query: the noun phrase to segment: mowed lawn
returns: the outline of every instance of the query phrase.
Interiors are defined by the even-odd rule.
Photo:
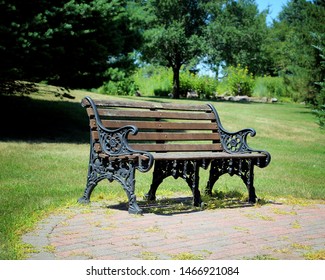
[[[49,93],[40,93],[25,97],[0,97],[2,108],[0,113],[2,124],[0,135],[0,251],[0,259],[21,259],[28,248],[21,242],[21,234],[32,229],[38,221],[54,211],[59,211],[68,205],[77,205],[76,201],[83,193],[86,181],[89,150],[89,135],[86,112],[80,105],[81,98],[88,94],[95,98],[118,98],[77,91],[71,91],[72,99],[60,99]],[[255,185],[257,196],[265,201],[272,200],[288,203],[296,203],[307,200],[325,202],[325,131],[319,128],[309,108],[300,104],[290,104],[234,103],[207,101],[161,99],[141,97],[131,99],[151,100],[159,102],[211,102],[218,110],[224,128],[230,131],[251,127],[257,131],[257,136],[247,139],[250,146],[257,149],[264,149],[271,153],[272,160],[269,166],[263,169],[255,168]],[[92,199],[97,200],[126,202],[127,198],[122,188],[116,183],[101,182],[94,191]],[[188,187],[182,179],[168,178],[158,190],[157,196],[171,197],[191,195]],[[223,175],[214,187],[216,193],[230,194],[234,191],[247,195],[246,188],[239,178]],[[136,193],[140,201],[151,184],[152,172],[144,173],[136,172]],[[200,177],[200,187],[203,194],[208,172],[202,170]]]

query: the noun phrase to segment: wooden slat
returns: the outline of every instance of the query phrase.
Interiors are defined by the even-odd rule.
[[[130,144],[131,147],[136,150],[151,152],[187,152],[192,151],[190,152],[205,151],[221,151],[223,150],[221,146],[221,144],[187,144],[175,144],[171,145],[165,144]],[[99,143],[96,143],[94,146],[95,151],[99,153],[100,152],[102,152],[101,147]]]
[[[232,154],[224,152],[199,152],[201,153],[195,152],[174,152],[172,153],[152,153],[155,160],[200,160],[207,159],[205,160],[224,159],[228,159],[232,158],[239,159],[250,159],[265,158],[266,154],[254,153]],[[118,159],[132,160],[136,160],[139,158],[143,160],[149,159],[145,156],[140,154],[132,154],[133,155],[110,156],[111,160]],[[102,158],[107,158],[109,155],[101,153],[98,155]]]
[[[87,112],[89,118],[93,118],[94,116],[94,110],[93,109],[89,107],[90,108],[86,108],[86,112]]]
[[[174,133],[154,132],[141,132],[135,135],[129,134],[129,140],[132,141],[186,141],[217,141],[221,140],[219,134],[215,133]],[[93,139],[99,139],[99,136],[97,131],[92,131],[92,135]]]
[[[209,113],[201,112],[203,113],[186,112],[154,111],[132,110],[116,110],[98,109],[98,112],[101,117],[127,118],[147,118],[160,119],[164,119],[197,120],[211,120],[215,119],[215,115],[213,113]],[[88,108],[87,111],[92,109]]]
[[[265,158],[266,156],[265,154],[255,153],[250,153],[232,154],[224,152],[176,152],[172,153],[154,153],[152,154],[155,160],[180,160],[193,159],[191,160],[198,159],[205,159],[209,160],[218,159],[225,159],[234,158],[238,159],[259,158]]]
[[[202,105],[183,104],[168,102],[169,103],[151,102],[130,101],[126,100],[93,100],[97,107],[109,107],[132,108],[141,108],[146,109],[165,110],[169,110],[192,111],[211,111],[211,109],[206,104]],[[85,106],[90,106],[88,100],[84,99],[83,98],[82,103]]]
[[[169,122],[147,121],[127,121],[121,120],[115,121],[107,120],[103,120],[102,122],[104,126],[108,128],[113,129],[119,128],[128,125],[133,125],[137,127],[141,130],[141,129],[166,130],[217,130],[217,123],[207,122]],[[96,125],[95,120],[90,120],[90,126],[94,128]]]
[[[95,152],[99,153],[102,152],[101,145],[98,143],[97,142],[94,146],[94,148]]]
[[[140,150],[152,152],[166,152],[185,151],[218,151],[222,150],[221,144],[130,144],[131,147],[136,150]]]
[[[160,140],[163,141],[186,141],[205,140],[220,140],[220,138],[218,134],[208,133],[176,133],[154,132],[145,132],[141,133],[141,132],[136,135],[130,135],[129,139],[131,140],[156,141]]]
[[[135,153],[136,154],[127,155],[111,156],[110,157],[111,160],[118,159],[133,160],[137,160],[139,159],[144,160],[148,160],[148,157],[144,155]],[[108,155],[104,153],[100,153],[99,156],[99,157],[103,158],[107,158],[109,157]]]

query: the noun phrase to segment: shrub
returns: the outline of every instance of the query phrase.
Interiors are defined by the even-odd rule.
[[[167,96],[172,92],[173,84],[173,75],[172,70],[165,67],[153,65],[148,65],[141,68],[132,76],[140,92],[148,96],[152,95],[159,96]],[[215,93],[217,87],[218,81],[213,78],[206,76],[201,76],[195,75],[185,71],[180,71],[180,96],[186,96],[188,91],[196,91],[200,98],[204,98],[209,97]]]
[[[163,97],[167,97],[171,92],[172,91],[168,89],[164,89],[158,88],[160,89],[154,89],[154,95],[160,97],[158,96]]]
[[[322,105],[317,108],[313,110],[313,112],[316,116],[318,120],[318,123],[321,128],[325,128],[325,105]]]
[[[316,98],[316,103],[315,108],[313,111],[316,116],[318,119],[318,123],[321,128],[325,128],[325,80],[324,82],[320,82],[316,83],[320,88],[319,92]]]
[[[161,96],[166,96],[172,92],[172,71],[165,67],[153,65],[148,65],[139,69],[133,76],[134,81],[137,86],[139,91],[143,94],[148,96],[152,95]]]
[[[181,95],[186,96],[187,92],[191,91],[195,91],[198,94],[199,98],[209,98],[214,95],[217,89],[218,84],[217,80],[211,77],[205,76],[201,76],[195,75],[191,73],[185,72],[181,72],[180,77],[180,87]]]
[[[321,61],[320,63],[322,72],[321,71],[321,75],[323,78],[321,82],[318,82],[314,83],[318,86],[319,90],[319,91],[316,97],[315,108],[314,112],[317,116],[320,127],[323,128],[325,127],[325,79],[324,75],[325,65],[325,54],[324,47],[322,46],[314,46],[320,51],[320,55]]]
[[[194,91],[196,90],[195,81],[195,75],[190,73],[182,72],[180,74],[180,95],[182,96],[186,96],[188,91]]]
[[[218,81],[216,79],[206,76],[201,76],[197,81],[197,86],[196,88],[199,94],[199,96],[206,98],[208,98],[212,97],[215,93],[217,89],[218,85]]]
[[[286,90],[283,79],[282,77],[277,77],[266,76],[262,77],[257,77],[254,90],[254,94],[261,97],[266,97],[270,98],[275,97],[279,99],[286,96]]]
[[[109,69],[108,69],[105,75],[109,78],[109,81],[104,83],[99,89],[98,92],[102,94],[117,95],[133,95],[138,89],[132,77],[127,77],[124,71],[122,71],[116,68],[111,68]]]
[[[280,73],[283,77],[284,84],[286,89],[286,96],[291,98],[294,102],[302,101],[309,97],[308,96],[313,90],[313,86],[311,86],[310,81],[310,74],[306,69],[296,66],[294,67],[288,67],[285,73]]]
[[[253,75],[249,72],[247,67],[243,68],[239,65],[236,67],[231,66],[227,68],[228,75],[226,81],[230,91],[233,95],[248,96],[252,96],[253,91],[255,83],[255,81]]]

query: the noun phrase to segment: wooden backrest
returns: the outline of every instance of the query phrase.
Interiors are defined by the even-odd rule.
[[[109,129],[116,129],[126,125],[135,125],[140,131],[135,135],[129,135],[130,145],[133,149],[151,152],[179,152],[202,151],[222,151],[215,114],[207,104],[203,105],[189,105],[173,103],[143,102],[133,101],[127,100],[123,101],[111,100],[92,100],[95,105],[102,124]],[[94,109],[85,97],[81,103],[86,109],[89,117],[91,133],[94,142],[98,142],[99,137],[95,118]],[[99,143],[96,147],[96,151],[101,152]]]

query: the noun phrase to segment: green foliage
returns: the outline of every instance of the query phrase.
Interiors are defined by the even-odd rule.
[[[249,67],[254,74],[258,74],[264,71],[266,61],[262,52],[263,43],[267,32],[266,19],[266,11],[259,12],[257,5],[253,0],[240,0],[238,1],[208,1],[206,9],[209,16],[209,22],[205,29],[205,48],[206,62],[217,72],[220,65],[225,63],[228,66],[240,64]]]
[[[204,11],[200,5],[200,1],[188,0],[173,0],[165,1],[151,0],[144,3],[146,14],[143,15],[147,18],[147,24],[144,33],[144,38],[145,42],[141,51],[143,55],[143,59],[150,63],[156,63],[173,69],[173,94],[174,98],[179,98],[180,91],[179,74],[182,65],[190,63],[193,59],[197,59],[201,51],[201,42],[200,38],[202,26],[205,24],[204,19]]]
[[[134,95],[138,89],[132,77],[127,77],[125,71],[121,71],[120,69],[116,68],[109,68],[106,72],[105,77],[109,77],[107,82],[103,82],[105,83],[98,89],[99,93],[111,95]]]
[[[316,84],[319,88],[319,90],[318,94],[315,99],[315,108],[313,112],[316,114],[320,127],[324,128],[325,126],[325,55],[324,48],[323,44],[314,47],[320,52],[319,55],[321,59],[320,64],[321,71],[320,72],[322,77],[322,81],[318,82],[316,82]]]
[[[321,128],[324,128],[325,126],[325,105],[322,105],[318,106],[318,108],[313,110],[314,114],[315,114],[318,120],[318,123]]]
[[[107,68],[107,57],[112,56],[124,56],[138,46],[140,42],[138,29],[133,28],[126,6],[126,0],[112,0],[108,1],[98,0],[87,1],[83,0],[78,1],[72,0],[46,1],[42,0],[34,1],[2,0],[0,4],[0,35],[2,39],[0,43],[0,78],[5,79],[21,79],[31,81],[38,81],[46,80],[50,83],[71,87],[90,88],[99,86],[103,80],[103,74]]]
[[[318,250],[316,251],[310,251],[304,254],[305,261],[306,260],[325,260],[325,250]]]
[[[146,1],[134,0],[60,0],[53,2],[42,0],[35,1],[1,0],[0,8],[0,95],[8,86],[4,83],[17,79],[31,81],[45,81],[49,84],[57,84],[68,87],[93,88],[103,85],[102,90],[126,95],[136,90],[133,81],[129,78],[134,61],[160,65],[172,69],[172,75],[168,85],[156,85],[153,90],[146,88],[143,92],[153,94],[166,94],[173,92],[175,97],[193,88],[202,96],[210,95],[215,85],[210,80],[190,79],[181,72],[182,67],[189,69],[200,61],[205,63],[217,74],[221,66],[247,66],[255,77],[269,75],[283,78],[285,91],[276,80],[265,80],[260,92],[288,98],[294,101],[305,101],[314,105],[325,103],[319,101],[323,95],[320,82],[324,81],[324,70],[321,66],[320,51],[319,47],[323,46],[325,30],[324,26],[325,8],[321,1],[295,0],[287,1],[278,19],[270,26],[266,25],[267,10],[260,12],[254,0],[208,1],[169,0],[165,1],[152,0]],[[218,91],[244,94],[249,93],[249,85],[237,83],[219,83]],[[118,68],[126,73],[117,79],[106,75],[107,68]],[[128,54],[135,51],[142,56],[131,58]]]
[[[180,79],[180,91],[181,95],[186,96],[188,92],[194,91],[198,94],[199,98],[211,98],[215,93],[217,89],[218,83],[219,82],[215,79],[207,76],[203,76],[195,75],[191,73],[187,72],[181,72]]]
[[[273,59],[273,75],[281,75],[284,79],[287,93],[290,93],[292,101],[305,101],[308,103],[315,104],[319,92],[319,88],[315,87],[315,82],[323,81],[324,73],[320,64],[319,50],[314,48],[315,45],[321,46],[324,39],[325,27],[324,23],[325,13],[325,7],[319,1],[295,0],[290,0],[283,8],[279,16],[279,20],[274,22],[272,27],[268,35],[268,44],[265,49]]]
[[[147,65],[141,68],[133,74],[133,78],[137,86],[140,93],[147,96],[151,96],[155,95],[160,96],[166,96],[172,92],[172,71],[165,67],[154,65]]]
[[[254,77],[253,76],[251,72],[250,74],[247,67],[243,68],[242,69],[241,65],[237,65],[236,67],[231,66],[227,68],[227,72],[228,72],[226,79],[226,83],[228,87],[228,88],[232,95],[248,96],[252,96],[253,91],[255,83]]]
[[[321,82],[317,83],[321,88],[316,100],[317,102],[313,111],[317,118],[318,118],[318,122],[321,128],[325,128],[325,79],[324,82]]]
[[[298,66],[290,66],[292,67],[287,67],[287,72],[281,72],[280,74],[283,78],[287,93],[294,102],[300,102],[306,100],[310,100],[314,98],[308,96],[313,95],[313,93],[314,87],[311,81],[311,76],[310,71]]]
[[[172,93],[172,84],[173,74],[171,70],[165,67],[154,65],[148,65],[140,69],[132,76],[141,94],[148,96],[152,95],[159,96],[167,96]],[[199,98],[210,98],[216,92],[218,81],[213,78],[206,76],[201,76],[192,74],[187,71],[180,71],[180,95],[186,98],[187,92],[194,91],[198,94]]]
[[[291,97],[290,92],[288,92],[284,83],[284,81],[283,77],[277,77],[266,76],[262,77],[257,77],[256,80],[255,84],[254,93],[255,96],[271,98],[276,98],[282,101],[287,98],[291,99]]]

